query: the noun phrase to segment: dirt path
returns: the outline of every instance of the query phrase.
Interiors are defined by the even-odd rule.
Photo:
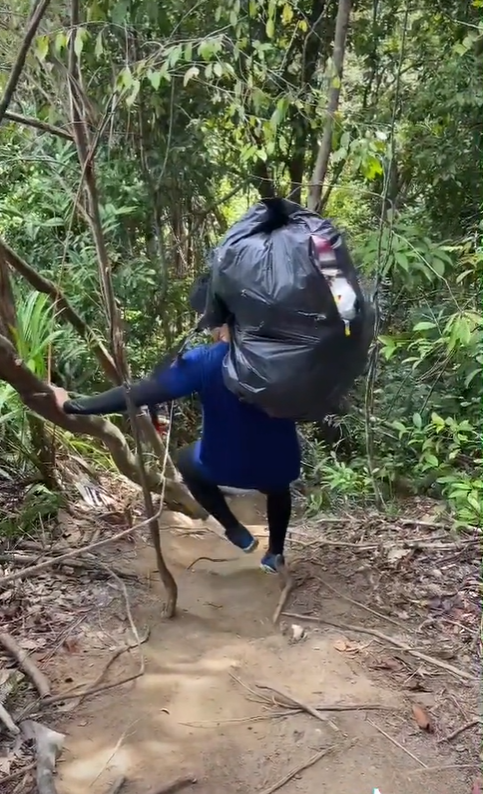
[[[180,587],[179,617],[169,623],[158,618],[162,594],[153,572],[153,556],[149,546],[138,543],[134,565],[137,572],[152,582],[149,592],[133,594],[132,608],[137,627],[151,626],[150,641],[144,645],[147,673],[133,684],[100,695],[79,708],[63,728],[67,732],[66,749],[59,767],[58,794],[106,794],[116,776],[127,776],[126,794],[153,794],[165,783],[183,774],[193,775],[199,783],[185,790],[205,794],[257,794],[267,790],[293,768],[309,760],[318,750],[335,745],[336,749],[287,783],[282,789],[285,794],[372,794],[378,788],[381,794],[452,794],[465,790],[458,770],[427,771],[379,732],[374,725],[390,725],[390,713],[355,711],[330,715],[339,730],[306,714],[252,721],[248,718],[269,713],[264,705],[251,700],[248,692],[234,680],[233,674],[247,684],[265,683],[292,693],[297,698],[312,703],[373,703],[408,710],[401,694],[372,680],[356,660],[336,649],[340,633],[329,629],[311,630],[301,642],[293,643],[272,624],[272,614],[280,593],[278,581],[257,569],[259,554],[246,557],[237,554],[226,542],[209,533],[201,537],[165,532],[164,547]],[[65,667],[56,671],[60,681],[67,676],[94,677],[108,657],[95,657],[88,650],[66,658]],[[191,572],[185,568],[200,555],[217,558],[230,556],[234,561],[219,563],[200,561]],[[447,756],[424,755],[424,762],[433,768],[452,761]],[[241,508],[251,523],[261,524],[259,515],[247,501]],[[133,659],[125,662],[132,671]]]

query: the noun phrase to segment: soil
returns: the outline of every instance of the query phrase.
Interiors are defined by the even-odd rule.
[[[118,776],[125,776],[124,794],[155,794],[168,782],[186,774],[198,782],[183,789],[201,794],[270,794],[289,771],[302,765],[323,748],[334,749],[281,787],[284,794],[421,794],[469,794],[477,770],[465,732],[453,742],[437,742],[454,727],[447,702],[459,703],[461,688],[474,694],[472,686],[366,635],[284,617],[278,627],[271,620],[281,591],[278,577],[265,574],[258,567],[260,551],[244,557],[213,531],[193,534],[201,525],[167,513],[163,538],[164,552],[179,585],[179,613],[172,622],[162,618],[163,591],[154,569],[154,554],[147,539],[139,537],[131,544],[121,541],[110,560],[139,575],[142,585],[127,583],[131,613],[140,634],[149,626],[150,638],[142,647],[146,665],[144,675],[130,683],[101,693],[77,706],[67,701],[64,713],[57,711],[53,727],[66,733],[65,748],[58,766],[58,794],[107,794]],[[317,565],[307,557],[291,562],[299,586],[285,609],[376,629],[404,640],[404,630],[363,611],[327,588],[323,594],[313,583],[322,572],[331,586],[355,598],[361,595],[362,581],[357,580],[357,567],[339,564],[350,556],[340,550],[318,558]],[[99,596],[97,609],[89,602],[89,632],[80,633],[74,643],[65,644],[45,666],[55,691],[65,690],[70,681],[94,681],[119,643],[119,634],[128,628],[122,599],[117,596],[109,604]],[[320,712],[321,720],[307,713],[293,713],[276,704],[271,693],[256,686],[268,685],[312,706],[351,704],[365,707],[348,711]],[[235,499],[235,509],[257,535],[265,535],[259,502],[253,496]],[[137,671],[139,653],[136,649],[118,658],[109,675],[113,681]],[[429,717],[431,732],[416,723],[414,703]],[[459,724],[473,715],[460,706]],[[226,561],[200,560],[188,571],[192,562],[202,556]]]

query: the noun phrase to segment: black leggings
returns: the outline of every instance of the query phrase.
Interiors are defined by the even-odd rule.
[[[204,478],[195,459],[194,450],[194,444],[181,449],[178,453],[177,460],[177,466],[187,487],[196,501],[228,531],[236,528],[241,524],[230,509],[224,496],[219,486]],[[291,494],[289,486],[275,491],[262,491],[267,497],[267,516],[269,536],[269,551],[273,554],[283,554],[286,536],[291,514]]]

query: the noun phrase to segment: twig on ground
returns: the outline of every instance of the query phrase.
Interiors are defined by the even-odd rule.
[[[41,701],[41,705],[46,706],[51,705],[68,700],[75,699],[81,697],[84,699],[87,697],[98,694],[131,682],[143,676],[145,671],[144,659],[142,659],[141,669],[137,672],[117,681],[89,688],[82,693],[66,693],[48,697]]]
[[[48,560],[52,568],[59,567],[69,567],[86,571],[99,572],[103,566],[94,560],[82,560],[72,559],[65,562],[59,562],[54,558]],[[4,554],[0,554],[0,562],[12,563],[18,565],[35,565],[39,560],[39,555],[27,554],[15,552],[9,552]],[[140,580],[136,574],[122,571],[116,569],[112,569],[117,576],[132,580]],[[51,554],[62,554],[51,550]]]
[[[289,706],[284,704],[276,704],[283,707],[284,710],[280,712],[271,712],[264,714],[257,714],[246,717],[216,720],[210,720],[191,722],[180,722],[181,725],[195,728],[214,727],[227,724],[237,724],[249,722],[255,722],[279,718],[285,719],[293,715],[306,713],[302,708]],[[397,711],[396,707],[389,706],[382,704],[369,704],[323,704],[313,707],[318,711],[340,712],[355,711]]]
[[[130,535],[134,532],[147,526],[152,519],[148,518],[110,537],[85,546],[78,547],[66,553],[54,558],[5,576],[0,577],[0,587],[4,587],[11,582],[31,576],[46,570],[54,565],[58,565],[65,560],[70,560],[83,554],[108,545]],[[162,501],[158,512],[157,516],[161,513]]]
[[[0,721],[12,735],[19,736],[20,730],[15,723],[9,713],[3,705],[0,699]]]
[[[295,583],[287,567],[284,564],[277,567],[277,572],[281,578],[284,584],[281,594],[273,615],[272,623],[277,624],[289,596],[295,587]]]
[[[45,697],[49,695],[51,690],[49,682],[45,675],[41,672],[26,652],[22,650],[12,636],[3,631],[0,635],[0,645],[4,647],[7,652],[15,659],[23,671],[32,681],[41,697]]]
[[[110,766],[113,759],[119,750],[126,738],[128,734],[131,729],[139,720],[135,720],[129,724],[122,733],[117,742],[111,753],[99,771],[94,778],[90,783],[89,787],[92,788],[96,783],[108,766]]]
[[[73,707],[74,708],[81,705],[90,690],[97,688],[104,678],[114,662],[124,653],[135,648],[138,648],[148,640],[150,635],[150,630],[146,628],[146,630],[134,643],[128,644],[116,650],[110,658],[101,672],[92,684],[89,685],[88,689],[79,695],[78,694],[79,700]],[[75,686],[78,688],[86,684],[80,684]]]
[[[426,768],[428,766],[416,756],[412,752],[406,748],[393,737],[381,728],[375,723],[369,719],[366,721],[371,725],[380,733],[386,738],[393,744],[400,749],[409,756],[415,761],[422,767]]]
[[[309,714],[318,720],[323,722],[327,722],[333,730],[340,733],[340,729],[326,715],[322,714],[313,706],[304,702],[281,690],[275,688],[271,686],[257,683],[256,685],[258,689],[270,691],[270,692],[282,699],[277,704],[291,708],[295,707]]]
[[[4,787],[6,783],[10,783],[26,774],[33,771],[36,767],[36,763],[31,763],[21,769],[14,772],[5,777],[0,778],[0,791],[5,791]]]
[[[83,682],[76,684],[66,692],[50,696],[30,704],[18,714],[17,720],[25,719],[29,715],[35,712],[37,709],[70,700],[78,700],[77,706],[86,698],[128,683],[140,677],[144,674],[144,659],[139,671],[118,681],[102,685],[100,683],[114,662],[123,653],[134,648],[139,647],[137,641],[117,650],[109,660],[98,677],[93,684],[87,684]],[[140,645],[149,640],[149,630],[147,629],[145,633],[140,636]],[[87,688],[82,692],[76,691],[83,686]]]
[[[443,669],[459,678],[464,680],[475,681],[476,676],[462,669],[456,667],[444,661],[420,652],[403,642],[395,638],[385,634],[377,630],[366,627],[335,622],[322,617],[307,616],[300,613],[284,612],[283,615],[291,618],[329,625],[341,630],[368,634],[395,646],[411,655],[436,667]]]
[[[108,794],[119,794],[119,793],[127,781],[127,777],[121,776],[112,784],[107,793]]]
[[[317,577],[324,587],[325,587],[344,600],[368,612],[369,613],[394,625],[400,629],[402,628],[401,624],[390,617],[373,609],[343,593],[320,577]],[[321,564],[316,560],[311,560],[312,563]]]
[[[305,547],[323,546],[325,545],[343,548],[353,548],[359,551],[364,551],[375,550],[386,547],[406,547],[410,549],[417,550],[423,549],[437,551],[449,551],[480,543],[481,539],[475,538],[460,540],[450,543],[438,543],[434,541],[430,542],[425,540],[413,539],[382,541],[379,543],[370,543],[341,541],[319,537],[311,541],[300,541],[296,538],[290,537],[292,543]]]
[[[37,767],[36,780],[39,794],[55,794],[56,790],[54,782],[54,774],[57,759],[62,750],[64,739],[64,735],[50,729],[40,723],[29,720],[25,720],[21,725],[21,729],[23,734],[27,740],[32,740],[35,742]]]
[[[307,761],[299,765],[290,771],[282,778],[272,785],[258,792],[258,794],[273,794],[301,772],[313,765],[334,750],[344,747],[347,751],[356,742],[350,742],[332,746],[318,752]]]
[[[200,556],[187,566],[186,570],[188,571],[192,569],[194,565],[201,561],[207,561],[217,563],[231,562],[236,561],[236,558],[213,558],[205,556]]]
[[[451,769],[472,769],[474,770],[479,768],[479,764],[475,762],[476,763],[470,764],[449,764],[423,768],[419,769],[415,769],[408,773],[409,775],[414,774],[429,773],[434,773]]]
[[[477,725],[483,724],[481,718],[474,718],[456,729],[448,735],[443,737],[439,739],[437,743],[439,744],[453,740],[455,738],[463,732]]]
[[[161,787],[154,790],[153,794],[175,794],[188,786],[193,785],[197,783],[197,779],[192,775],[185,775],[177,778],[167,784],[162,785]]]

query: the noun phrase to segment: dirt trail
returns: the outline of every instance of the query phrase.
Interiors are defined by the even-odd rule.
[[[304,640],[293,645],[272,623],[272,614],[280,593],[278,580],[258,570],[259,552],[245,558],[212,533],[200,537],[166,532],[163,545],[180,587],[179,617],[169,623],[158,618],[162,594],[153,570],[153,555],[149,546],[138,543],[134,569],[152,582],[149,592],[133,594],[132,608],[137,627],[151,626],[150,641],[144,645],[147,673],[133,684],[100,695],[79,708],[63,728],[67,732],[66,747],[59,769],[58,794],[107,794],[112,781],[119,775],[127,776],[126,794],[152,794],[168,781],[184,773],[197,777],[198,785],[185,789],[200,794],[255,794],[266,791],[292,768],[301,765],[323,747],[342,745],[282,787],[283,794],[372,794],[376,788],[383,794],[453,794],[462,790],[461,781],[453,770],[427,772],[379,732],[366,718],[383,725],[378,712],[354,711],[330,715],[340,732],[304,713],[252,722],[246,718],[264,713],[264,706],[249,699],[249,694],[233,679],[232,673],[251,686],[257,682],[270,684],[310,703],[380,703],[402,709],[404,702],[398,693],[370,680],[358,662],[334,648],[338,633],[328,629],[310,632]],[[70,675],[86,679],[101,669],[107,658],[94,658],[89,652],[68,658]],[[248,524],[262,523],[253,502],[245,499],[240,507]],[[185,568],[200,555],[234,560],[221,563],[200,561],[191,572]],[[450,758],[423,758],[430,767],[450,762]],[[355,743],[347,750],[347,738]],[[68,669],[57,673],[63,678]]]

